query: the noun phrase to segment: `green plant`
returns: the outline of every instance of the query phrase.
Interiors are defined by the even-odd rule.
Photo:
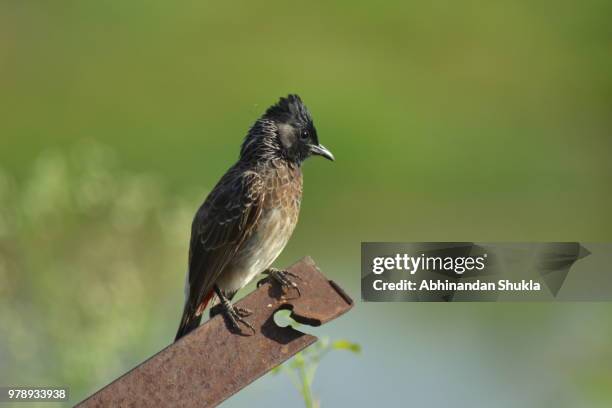
[[[285,373],[299,392],[304,400],[306,408],[320,408],[320,403],[313,394],[312,387],[313,382],[316,371],[321,360],[332,350],[346,350],[356,354],[360,354],[361,350],[360,345],[343,339],[339,340],[331,341],[327,338],[323,338],[312,346],[297,354],[288,362],[273,369],[273,374]]]

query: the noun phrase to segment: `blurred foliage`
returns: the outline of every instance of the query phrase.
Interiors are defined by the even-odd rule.
[[[111,379],[125,367],[133,364],[157,348],[155,316],[166,316],[168,293],[166,288],[175,284],[177,268],[184,264],[191,211],[181,199],[173,199],[155,178],[124,172],[117,166],[112,153],[103,148],[87,144],[75,149],[70,155],[49,153],[34,162],[32,174],[25,183],[17,183],[6,173],[0,173],[0,282],[0,362],[0,384],[27,384],[70,385],[72,397],[82,397],[84,391]]]
[[[393,240],[607,240],[611,232],[612,137],[612,56],[610,49],[612,1],[488,1],[374,2],[354,1],[294,3],[275,0],[262,4],[241,0],[224,3],[204,1],[169,2],[157,0],[144,5],[131,1],[8,1],[0,2],[0,104],[1,120],[0,163],[19,177],[25,177],[34,153],[70,145],[88,137],[115,148],[129,170],[156,174],[166,179],[171,190],[212,185],[236,157],[241,139],[255,118],[280,96],[293,91],[301,94],[313,113],[321,140],[339,159],[333,165],[316,160],[306,164],[304,222],[296,238],[302,243],[321,232],[352,248],[355,244],[343,238]],[[368,208],[372,217],[361,216]]]

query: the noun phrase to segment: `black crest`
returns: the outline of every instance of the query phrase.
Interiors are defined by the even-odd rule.
[[[310,113],[298,95],[294,94],[291,94],[286,97],[281,97],[278,103],[272,106],[265,112],[264,117],[278,122],[291,123],[298,123],[307,124],[313,122]]]

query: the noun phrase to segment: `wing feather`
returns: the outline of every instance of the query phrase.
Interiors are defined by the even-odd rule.
[[[261,214],[263,198],[265,190],[263,180],[255,171],[243,171],[238,168],[232,168],[225,175],[209,195],[196,214],[192,226],[192,232],[189,255],[189,295],[188,302],[190,310],[195,311],[204,298],[212,291],[215,282],[249,235],[251,234]]]

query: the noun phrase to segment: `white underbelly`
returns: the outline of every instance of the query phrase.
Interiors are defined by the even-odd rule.
[[[291,219],[283,215],[282,211],[275,209],[268,211],[265,220],[261,218],[257,229],[244,244],[234,260],[233,259],[216,282],[224,292],[234,292],[245,286],[261,273],[270,267],[285,247],[292,233],[295,226]]]

